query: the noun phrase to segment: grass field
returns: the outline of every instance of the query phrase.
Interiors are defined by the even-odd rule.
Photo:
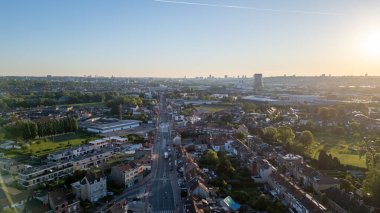
[[[310,146],[305,150],[305,154],[312,158],[317,159],[319,154],[319,150],[325,149],[327,153],[333,156],[338,158],[342,164],[355,166],[357,167],[366,168],[365,160],[365,156],[360,157],[359,153],[349,148],[358,148],[361,141],[360,139],[355,139],[354,137],[342,135],[336,135],[329,133],[315,133],[314,135],[316,142]]]
[[[206,112],[207,113],[213,113],[221,111],[229,108],[231,106],[216,104],[214,105],[205,105],[195,106],[195,107],[198,111],[202,111],[202,110]]]
[[[38,157],[41,156],[46,155],[57,150],[66,149],[73,146],[77,146],[87,142],[88,141],[95,139],[95,138],[82,133],[68,133],[63,135],[51,137],[44,139],[40,139],[33,141],[23,149],[4,150],[5,157],[10,158],[22,158],[30,154]]]

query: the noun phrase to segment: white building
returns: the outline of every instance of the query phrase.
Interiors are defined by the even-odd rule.
[[[267,183],[272,172],[277,171],[275,167],[270,164],[266,159],[260,159],[258,160],[257,161],[257,170],[258,176],[253,177],[254,181],[258,183]]]
[[[102,174],[98,173],[96,174],[92,173],[88,173],[82,180],[74,183],[72,185],[73,190],[77,197],[79,197],[83,200],[87,200],[91,202],[96,202],[107,195],[107,181],[106,177]]]

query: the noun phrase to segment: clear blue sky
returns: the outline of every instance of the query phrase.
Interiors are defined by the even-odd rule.
[[[182,77],[214,75],[219,76],[226,74],[230,76],[245,75],[251,76],[256,72],[262,72],[265,76],[282,75],[319,75],[323,73],[335,75],[380,75],[380,51],[376,51],[376,44],[380,49],[380,17],[380,0],[374,0],[212,0],[176,0],[183,3],[174,3],[150,0],[0,0],[0,75],[32,75],[43,76],[49,74],[55,75],[148,76]]]

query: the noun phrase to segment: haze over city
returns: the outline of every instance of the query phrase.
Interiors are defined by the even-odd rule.
[[[256,72],[260,72],[267,76],[295,75],[300,76],[313,76],[322,74],[339,76],[354,75],[380,75],[380,1],[337,0],[333,1],[325,0],[318,1],[304,0],[277,1],[271,0],[175,0],[171,1],[157,0],[120,0],[110,1],[90,0],[76,1],[72,0],[60,1],[43,0],[39,1],[17,1],[0,1],[0,76],[44,76],[48,75],[61,76],[81,76],[85,75],[100,76],[148,77],[189,77],[214,75],[218,77],[244,75],[251,76]]]

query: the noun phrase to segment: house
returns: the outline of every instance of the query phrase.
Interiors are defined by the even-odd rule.
[[[235,156],[239,153],[238,152],[235,148],[235,146],[233,146],[233,143],[235,143],[234,140],[227,140],[224,145],[224,150],[229,154]]]
[[[315,192],[320,194],[322,190],[324,190],[333,187],[339,188],[340,184],[339,180],[336,178],[330,177],[323,174],[317,170],[306,164],[301,164],[299,165],[294,167],[293,170],[293,175],[297,181],[303,182],[301,183],[303,187],[308,188],[312,188]]]
[[[196,177],[194,178],[188,182],[189,188],[189,193],[194,196],[196,196],[202,199],[206,199],[206,198],[210,197],[210,193],[204,182],[201,178]]]
[[[60,163],[49,163],[44,165],[33,167],[29,167],[19,172],[17,178],[19,186],[23,187],[24,188],[33,188],[45,182],[56,180],[73,174],[74,169],[73,168],[73,164],[70,162],[64,162]]]
[[[112,167],[110,176],[113,181],[114,181],[118,184],[123,185],[126,187],[130,187],[142,179],[142,173],[144,172],[144,168],[142,165],[138,165],[134,162],[132,161],[127,164],[120,165]]]
[[[303,163],[303,157],[299,155],[291,154],[281,155],[283,154],[278,154],[276,160],[279,166],[283,166],[284,167],[288,170],[290,170],[296,166],[297,166]]]
[[[58,213],[75,212],[79,212],[80,210],[80,201],[72,194],[68,194],[61,190],[55,190],[57,191],[52,191],[48,193],[49,205],[52,211],[50,212]]]
[[[0,171],[7,172],[12,175],[16,175],[17,173],[21,171],[25,168],[26,168],[26,165],[16,162],[15,160],[3,158],[0,158]]]
[[[330,189],[323,190],[323,192],[326,196],[328,205],[332,211],[332,212],[341,213],[370,213],[374,211],[369,207],[363,204],[362,200],[355,199],[353,194],[346,193],[344,190],[341,190],[337,188],[328,188]]]
[[[268,160],[264,159],[260,159],[256,160],[256,171],[258,175],[253,177],[254,181],[258,183],[267,183],[271,174],[277,170]]]
[[[280,200],[291,209],[292,212],[304,213],[315,212],[327,212],[326,207],[321,204],[310,195],[305,192],[295,184],[288,179],[288,178],[283,175],[276,172],[272,172],[269,177],[268,183],[272,190],[271,194],[276,196]]]
[[[24,207],[29,195],[29,192],[27,191],[20,192],[19,190],[13,190],[15,189],[9,190],[9,188],[7,187],[5,188],[0,188],[0,213],[3,210],[10,208],[15,208],[21,211]]]
[[[126,198],[123,198],[118,201],[116,201],[108,205],[106,209],[103,211],[106,213],[127,213],[128,211],[128,200],[127,202]]]
[[[184,169],[184,176],[186,180],[191,180],[193,178],[198,176],[200,172],[201,171],[199,167],[195,162],[191,161],[187,163],[186,162]]]
[[[72,184],[73,191],[76,195],[78,199],[79,197],[83,200],[87,200],[91,202],[96,202],[107,195],[107,177],[100,173],[89,173],[80,181],[76,182]]]

